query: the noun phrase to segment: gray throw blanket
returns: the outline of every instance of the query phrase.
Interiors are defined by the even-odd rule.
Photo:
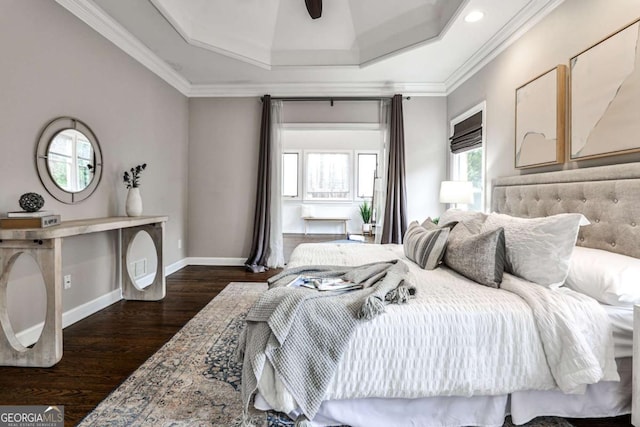
[[[241,393],[246,414],[252,395],[256,390],[266,362],[270,363],[308,419],[312,419],[318,411],[326,390],[352,334],[359,323],[373,318],[384,311],[384,306],[389,303],[405,303],[415,292],[415,288],[403,280],[409,268],[401,261],[395,260],[390,262],[373,263],[357,267],[331,266],[305,266],[284,271],[269,280],[270,289],[264,293],[248,313],[246,326],[240,338],[239,355],[244,360],[242,376]],[[364,288],[343,293],[324,292],[303,288],[290,288],[285,286],[300,274],[322,277],[340,277],[351,282],[364,284]]]

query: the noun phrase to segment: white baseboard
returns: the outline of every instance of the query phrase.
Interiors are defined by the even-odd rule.
[[[136,279],[135,280],[135,286],[141,289],[143,289],[151,285],[156,275],[155,272],[140,277]]]
[[[152,284],[157,273],[154,272],[135,279],[136,286],[142,289],[146,288]],[[165,267],[165,277],[189,265],[186,260],[188,259],[185,258]]]
[[[101,310],[122,299],[122,294],[119,288],[93,300],[64,312],[62,316],[62,327],[65,328]],[[16,334],[16,336],[24,346],[28,346],[36,343],[40,336],[41,331],[45,322],[41,322]]]
[[[122,293],[119,288],[93,300],[64,312],[62,318],[63,328],[71,325],[97,312],[122,299]],[[172,274],[189,265],[222,266],[244,266],[246,258],[187,257],[165,267],[165,276]],[[45,322],[39,323],[15,334],[16,336],[25,347],[36,343],[39,337]],[[137,285],[142,288],[149,286],[153,280],[156,274],[152,273],[144,276],[136,280]]]
[[[184,258],[178,261],[165,267],[165,275],[169,275],[172,274],[189,265],[190,264],[186,261],[190,258]]]
[[[187,265],[215,266],[244,266],[246,262],[246,258],[238,258],[216,257],[187,257]]]

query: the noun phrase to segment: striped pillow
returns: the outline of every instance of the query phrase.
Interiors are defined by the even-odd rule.
[[[409,226],[404,236],[403,240],[404,252],[407,257],[424,269],[429,270],[435,269],[441,261],[445,250],[450,230],[449,228],[439,228],[426,229],[414,221]]]

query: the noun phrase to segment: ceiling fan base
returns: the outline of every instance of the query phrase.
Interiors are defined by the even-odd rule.
[[[312,19],[317,19],[321,17],[322,13],[322,0],[305,0],[306,7],[309,14]]]

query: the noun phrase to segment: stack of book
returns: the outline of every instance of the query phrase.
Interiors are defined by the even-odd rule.
[[[61,221],[60,215],[55,214],[51,211],[37,211],[35,212],[19,211],[7,212],[6,217],[0,217],[0,228],[9,229],[20,229],[43,228],[58,225]]]

